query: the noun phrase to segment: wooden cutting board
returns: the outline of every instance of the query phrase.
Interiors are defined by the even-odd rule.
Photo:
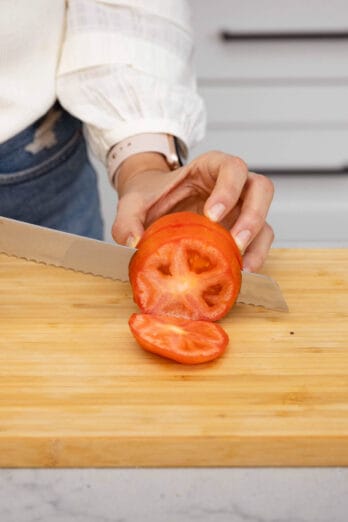
[[[289,305],[290,313],[286,314],[238,304],[221,323],[230,335],[230,345],[225,355],[215,362],[199,366],[183,366],[144,352],[137,346],[128,329],[127,318],[136,310],[128,283],[122,283],[0,255],[0,466],[7,467],[208,466],[261,466],[348,465],[348,249],[312,250],[284,250],[272,250],[264,271],[278,280]]]

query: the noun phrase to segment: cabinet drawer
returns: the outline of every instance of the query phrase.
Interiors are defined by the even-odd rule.
[[[348,83],[347,85],[325,86],[316,85],[312,86],[252,86],[248,85],[242,86],[206,85],[200,86],[200,93],[204,99],[208,114],[208,122],[209,128],[219,129],[240,128],[244,126],[261,129],[269,126],[308,127],[312,126],[314,131],[318,126],[327,128],[348,130]]]
[[[275,78],[280,79],[299,78],[303,79],[320,78],[326,79],[347,77],[348,38],[333,38],[332,33],[343,34],[348,16],[348,2],[344,0],[334,0],[327,2],[320,0],[281,2],[274,0],[221,0],[215,2],[203,2],[199,0],[190,0],[196,45],[196,65],[199,78],[232,79],[251,78],[260,79]],[[240,33],[247,34],[264,33],[323,33],[323,39],[247,40],[223,40],[220,35],[224,31],[233,34]],[[324,38],[327,33],[332,35],[329,39]]]
[[[343,130],[311,129],[260,129],[240,128],[241,129],[208,130],[206,137],[199,145],[192,150],[191,157],[208,150],[219,150],[242,157],[251,168],[267,169],[267,167],[274,169],[278,167],[283,168],[330,169],[334,170],[339,169],[348,164],[348,145],[347,132]]]
[[[275,195],[267,219],[274,229],[275,235],[275,241],[274,246],[281,247],[308,247],[312,246],[333,247],[348,247],[348,235],[346,229],[346,225],[348,217],[348,200],[346,196],[348,192],[348,176],[331,174],[331,176],[316,175],[286,176],[275,175],[271,177],[275,186]]]

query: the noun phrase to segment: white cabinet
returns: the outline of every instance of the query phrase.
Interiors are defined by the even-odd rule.
[[[196,44],[195,59],[199,90],[207,105],[208,125],[205,140],[192,151],[194,155],[210,149],[218,149],[242,157],[252,169],[270,173],[277,189],[270,214],[270,221],[276,232],[275,246],[348,246],[348,173],[343,170],[348,164],[348,29],[348,2],[341,0],[327,2],[320,0],[281,2],[274,0],[218,0],[214,2],[190,0]],[[290,169],[298,174],[283,173]]]
[[[195,38],[195,60],[199,90],[207,105],[208,123],[206,138],[191,152],[191,157],[206,150],[217,149],[242,157],[252,169],[268,173],[275,183],[276,191],[269,218],[276,234],[275,246],[348,246],[348,172],[334,173],[348,165],[348,0],[293,0],[289,1],[269,0],[188,0],[191,7]],[[105,172],[99,175],[107,240],[111,240],[110,228],[115,214],[116,198],[109,186]],[[260,34],[277,35],[300,33],[300,38],[258,38]],[[280,173],[285,169],[298,169],[297,175]],[[226,40],[221,37],[222,31],[230,33],[232,40]],[[244,39],[237,38],[242,34],[252,36]],[[327,174],[319,174],[325,168]],[[323,39],[317,36],[323,32]],[[311,168],[311,175],[305,172]]]

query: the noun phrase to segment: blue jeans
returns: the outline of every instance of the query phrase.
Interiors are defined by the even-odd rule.
[[[27,222],[97,239],[103,239],[103,229],[96,175],[88,160],[81,122],[66,112],[58,103],[44,116],[14,137],[0,145],[0,215]]]

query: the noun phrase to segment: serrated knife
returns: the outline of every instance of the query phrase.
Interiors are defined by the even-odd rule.
[[[0,252],[9,255],[94,275],[128,282],[128,268],[129,262],[136,249],[79,236],[7,218],[0,216]],[[249,304],[280,311],[288,312],[288,307],[277,283],[271,277],[243,271],[241,290],[237,299],[239,303]]]

